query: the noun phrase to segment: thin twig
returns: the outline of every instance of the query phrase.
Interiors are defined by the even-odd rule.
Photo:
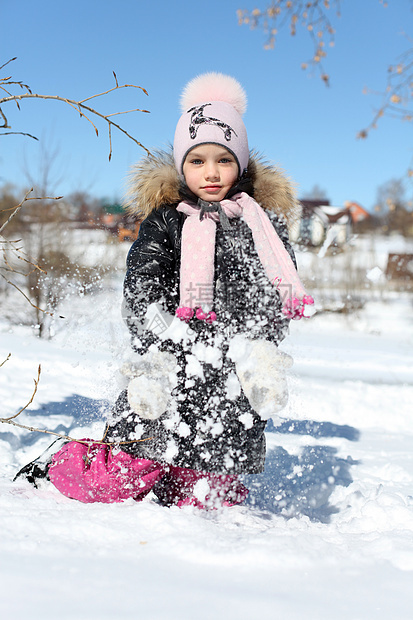
[[[25,93],[18,95],[14,95],[0,99],[0,105],[12,101],[16,101],[17,104],[21,99],[33,98],[60,101],[65,103],[77,110],[80,114],[80,116],[85,118],[91,123],[95,130],[96,135],[98,136],[98,131],[95,125],[83,111],[84,110],[92,114],[93,114],[107,122],[110,129],[112,125],[134,142],[140,147],[146,151],[148,155],[152,155],[150,152],[145,146],[132,136],[124,129],[119,125],[108,118],[108,115],[105,115],[90,107],[85,105],[81,102],[76,101],[55,95],[40,95],[36,93]],[[111,89],[108,92],[128,86],[128,84]],[[111,159],[111,153],[110,151],[109,159]],[[147,112],[149,111],[143,110],[143,111]]]
[[[145,109],[132,109],[124,111],[112,113],[105,116],[105,118],[109,118],[118,115],[129,114],[127,113],[137,112],[150,113],[150,111]]]
[[[3,119],[4,123],[3,125],[0,125],[0,128],[11,128],[8,125],[7,119],[0,107],[0,115]]]
[[[99,445],[116,446],[129,444],[148,441],[155,439],[151,437],[141,439],[127,441],[107,442],[96,440],[86,440],[74,438],[68,435],[61,434],[56,432],[45,429],[41,429],[34,427],[18,423],[13,420],[11,420],[0,418],[0,423],[4,423],[8,424],[27,430],[31,432],[37,432],[52,435],[60,438],[79,443],[86,445],[91,445],[95,444]]]
[[[20,242],[21,240],[14,241],[10,241],[4,238],[0,239],[0,243],[6,244],[4,245],[7,246],[2,248],[3,258],[5,264],[7,268],[1,267],[0,268],[5,271],[9,271],[26,277],[37,270],[47,276],[47,271],[31,260],[25,257],[26,253],[19,247],[14,247],[16,243]],[[12,266],[9,262],[7,258],[7,248],[14,254],[17,259],[29,265],[33,268],[28,272],[24,273],[19,271]]]
[[[330,47],[334,45],[335,31],[329,18],[328,10],[332,8],[328,0],[293,1],[289,0],[273,0],[267,3],[264,9],[255,8],[251,10],[239,9],[237,13],[239,25],[248,24],[252,30],[260,26],[268,37],[263,47],[268,50],[274,48],[279,33],[288,22],[291,36],[295,36],[299,27],[307,32],[311,39],[314,49],[312,58],[301,64],[303,70],[311,66],[317,68],[325,85],[329,86],[329,77],[322,66],[327,54],[324,38],[328,38]],[[337,17],[340,17],[340,8],[341,0],[333,0],[336,10]]]
[[[2,65],[0,66],[0,70],[1,70],[10,63],[16,60],[17,58],[18,57],[13,57]]]
[[[0,363],[0,367],[1,367],[10,359],[11,355],[11,353],[9,353],[7,357],[4,361]]]
[[[48,273],[29,258],[26,258],[19,248],[13,247],[13,242],[3,238],[0,242],[5,244],[6,246],[2,249],[4,261],[6,267],[0,267],[0,276],[5,280],[7,284],[15,288],[28,302],[34,309],[38,311],[53,317],[54,313],[41,308],[30,300],[31,299],[13,282],[6,277],[1,271],[12,272],[27,277],[36,270],[44,274]],[[0,237],[6,227],[21,209],[25,202],[37,200],[49,200],[56,201],[60,200],[63,196],[53,197],[48,196],[36,197],[29,197],[29,194],[33,191],[32,187],[25,195],[23,199],[13,210],[9,217],[0,228]],[[30,265],[33,269],[24,274],[14,269],[9,263],[7,259],[6,250],[7,246],[8,246],[18,259]]]
[[[11,273],[25,277],[29,276],[38,270],[35,268],[27,272],[23,272],[13,268],[8,262],[4,259],[6,263],[7,267],[0,267],[2,271],[7,273]],[[42,270],[44,274],[48,273]]]
[[[77,103],[82,104],[85,102],[93,99],[98,97],[103,96],[117,90],[119,90],[123,88],[136,88],[142,90],[148,97],[148,92],[143,87],[136,85],[130,84],[126,84],[119,86],[117,80],[116,78],[116,86],[103,92],[93,95],[82,100]]]
[[[6,221],[0,228],[0,234],[2,233],[5,228],[20,210],[25,201],[28,199],[28,195],[33,191],[32,187],[26,194],[21,202],[16,206],[14,210]]]
[[[40,140],[35,136],[33,136],[33,135],[26,132],[14,131],[10,131],[12,132],[2,132],[0,135],[22,135],[33,139],[37,141]]]
[[[382,101],[380,106],[369,125],[365,128],[358,132],[357,137],[363,139],[367,138],[372,129],[376,129],[378,121],[385,115],[390,117],[397,118],[403,121],[413,121],[413,109],[412,105],[413,95],[412,87],[413,83],[413,39],[406,35],[409,47],[396,59],[395,63],[388,67],[387,82],[385,89],[381,92],[376,92],[370,89],[364,89],[364,94],[380,96]]]
[[[34,271],[38,271],[46,275],[47,275],[47,271],[39,266],[39,265],[26,258],[20,253],[21,254],[17,254],[17,259],[26,263],[32,266],[34,268],[28,273],[33,273]],[[21,252],[21,249],[16,249],[16,252]],[[21,274],[24,275],[29,275],[27,274]],[[21,272],[17,272],[15,273],[19,273]]]
[[[41,370],[41,365],[39,365],[37,377],[34,381],[35,385],[33,392],[29,401],[14,415],[6,418],[0,418],[0,423],[10,424],[17,427],[34,432],[39,432],[45,434],[49,434],[64,439],[87,445],[95,444],[112,446],[123,445],[152,440],[153,437],[143,439],[117,442],[108,442],[96,440],[89,440],[77,439],[70,436],[58,433],[45,429],[41,429],[16,422],[15,420],[33,401],[37,391],[40,380]],[[11,354],[9,354],[7,358],[0,364],[0,367],[10,358]]]
[[[112,138],[111,129],[111,125],[109,122],[108,128],[109,146],[109,161],[111,161],[112,153]]]
[[[22,201],[16,206],[14,211],[6,221],[0,228],[0,235],[9,223],[17,214],[21,209],[24,203],[29,201],[42,200],[50,200],[57,201],[62,199],[62,196],[54,197],[44,196],[46,197],[34,197],[28,198],[29,194],[33,191],[32,187],[26,194]]]
[[[34,379],[34,382],[35,386],[32,394],[30,399],[25,406],[22,407],[17,413],[12,416],[8,418],[0,418],[0,421],[6,423],[10,423],[13,419],[17,417],[32,403],[37,392],[38,386],[40,380],[41,370],[41,366],[39,363],[38,370],[37,379]]]
[[[10,286],[14,287],[17,291],[23,295],[23,296],[33,308],[45,314],[47,314],[53,318],[54,314],[39,307],[31,301],[29,297],[14,283],[6,278],[2,273],[0,273],[0,277],[2,277]]]
[[[9,77],[0,79],[0,89],[6,92],[11,96],[11,92],[6,89],[6,88],[2,85],[7,84],[7,86],[13,85],[17,85],[31,93],[32,92],[27,84],[25,84],[21,81],[11,81],[11,76]]]
[[[30,298],[13,282],[4,276],[4,274],[0,273],[0,277],[2,277],[6,282],[8,284],[16,289],[28,302],[34,309],[42,313],[51,317],[55,317],[55,313],[44,309],[38,306],[30,300]],[[58,318],[64,319],[65,317],[61,315],[57,315],[60,317]],[[47,273],[48,272],[44,272],[42,269],[43,273]],[[31,273],[33,273],[34,270],[33,269]]]

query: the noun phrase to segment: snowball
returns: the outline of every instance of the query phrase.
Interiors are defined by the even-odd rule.
[[[241,392],[241,387],[237,375],[234,373],[230,373],[227,378],[225,387],[226,389],[226,395],[227,399],[231,400],[235,400],[239,396]]]
[[[222,365],[222,355],[221,350],[217,347],[210,346],[198,341],[192,348],[192,352],[197,358],[200,362],[204,362],[210,364],[215,368],[219,369]]]
[[[199,361],[194,355],[186,355],[186,372],[187,376],[194,376],[198,377],[203,380],[205,379],[201,363]]]
[[[194,486],[193,490],[193,494],[196,499],[201,502],[203,502],[210,491],[210,486],[208,481],[206,478],[202,478],[198,480]]]
[[[169,394],[159,381],[143,376],[139,376],[131,380],[128,387],[127,398],[130,406],[138,415],[144,419],[148,419],[153,420],[159,418],[166,410],[169,398]]]

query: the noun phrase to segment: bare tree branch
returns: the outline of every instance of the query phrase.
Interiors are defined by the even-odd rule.
[[[31,307],[43,313],[48,314],[52,317],[54,315],[48,312],[48,311],[41,308],[31,301],[29,297],[13,282],[7,278],[4,274],[0,273],[0,277],[2,277],[6,282],[8,284],[14,288],[27,300]]]
[[[5,360],[2,360],[4,361],[0,363],[0,367],[1,367],[10,359],[11,355],[11,354],[10,352]]]
[[[12,58],[7,61],[2,65],[0,66],[0,70],[1,70],[10,63],[16,60],[17,58],[18,57],[14,57]]]
[[[2,132],[1,135],[21,135],[26,136],[38,141],[38,138],[35,136],[26,132],[21,132],[15,131],[17,132],[12,131],[14,132]]]
[[[34,379],[34,382],[35,386],[33,392],[29,401],[15,414],[14,415],[7,418],[0,418],[0,421],[6,423],[10,423],[13,419],[17,417],[32,403],[37,392],[38,386],[40,380],[41,368],[41,364],[40,366],[39,364],[38,369],[37,379]]]
[[[288,23],[291,36],[295,36],[298,27],[302,27],[309,35],[313,45],[313,57],[300,65],[304,70],[311,66],[317,69],[323,82],[328,86],[330,79],[323,66],[323,59],[327,57],[326,38],[330,47],[334,46],[334,39],[335,31],[328,13],[332,4],[336,9],[336,14],[339,18],[341,0],[273,0],[263,9],[256,8],[252,10],[238,9],[237,14],[239,25],[249,25],[251,29],[262,28],[267,37],[264,49],[274,49],[278,32]]]
[[[13,420],[9,420],[0,418],[0,423],[6,423],[31,432],[37,432],[54,436],[63,439],[86,445],[96,445],[117,446],[136,443],[149,441],[154,439],[154,437],[150,437],[142,439],[132,440],[128,441],[112,442],[108,442],[97,440],[91,440],[79,439],[52,431],[18,423]]]
[[[299,27],[307,31],[313,43],[313,56],[309,61],[301,63],[302,68],[306,69],[311,66],[316,68],[325,84],[329,85],[330,78],[324,69],[323,62],[327,55],[327,50],[324,39],[329,38],[329,46],[334,46],[335,40],[335,31],[328,12],[334,6],[338,19],[340,16],[341,0],[270,0],[264,0],[264,8],[255,8],[251,10],[238,9],[237,13],[239,25],[249,25],[251,29],[261,28],[267,37],[264,47],[269,50],[274,48],[279,30],[289,25],[291,36],[295,35]],[[363,139],[367,138],[371,130],[376,128],[379,121],[384,115],[410,123],[413,119],[413,39],[405,35],[409,42],[409,47],[388,70],[387,83],[384,92],[376,93],[365,88],[365,94],[381,96],[381,104],[376,111],[369,125],[358,132],[357,137]],[[377,0],[377,7],[381,4],[385,9],[388,5],[387,0]],[[408,177],[413,178],[413,163],[407,171]]]
[[[110,149],[109,154],[109,160],[112,154],[112,127],[123,133],[150,155],[150,151],[118,124],[111,120],[113,116],[137,111],[148,113],[148,110],[138,109],[129,110],[124,112],[117,112],[105,115],[86,105],[85,102],[108,94],[114,91],[126,88],[138,88],[148,95],[147,91],[142,87],[129,84],[119,85],[115,72],[113,72],[116,86],[106,91],[78,101],[56,95],[42,95],[32,92],[28,85],[21,82],[12,80],[10,76],[0,78],[0,91],[7,94],[0,99],[0,106],[13,102],[20,108],[20,100],[29,98],[62,101],[74,109],[92,125],[98,137],[98,130],[92,120],[87,116],[86,112],[105,121],[108,127]],[[36,310],[45,312],[32,302],[26,294],[13,282],[7,278],[1,270],[27,276],[38,270],[46,273],[40,266],[24,256],[24,254],[15,242],[5,239],[2,233],[21,209],[24,203],[33,200],[60,200],[61,197],[28,197],[33,188],[26,193],[23,199],[17,206],[12,208],[12,212],[6,221],[0,226],[0,243],[4,245],[2,249],[5,267],[0,267],[0,275],[9,285],[17,289]],[[118,445],[134,443],[154,439],[150,437],[145,439],[121,442],[110,442],[90,440],[80,440],[45,429],[40,429],[17,422],[16,418],[31,405],[36,395],[40,379],[41,369],[39,364],[37,378],[33,380],[35,385],[30,399],[17,413],[11,416],[0,418],[0,423],[10,424],[31,431],[49,434],[68,440],[85,444]],[[12,267],[7,258],[6,249],[10,250],[17,258],[34,268],[28,273],[23,274]],[[11,129],[8,122],[7,117],[2,108],[0,107],[0,116],[3,122],[0,129]],[[25,132],[13,131],[3,131],[0,135],[24,135],[37,140],[35,136]],[[11,91],[16,86],[26,92],[17,94]],[[0,66],[1,70],[17,58],[13,58]],[[10,358],[10,354],[0,364],[0,369]]]
[[[397,60],[395,64],[389,66],[386,87],[384,92],[377,93],[365,88],[365,94],[373,94],[381,97],[382,102],[374,117],[369,125],[358,133],[357,137],[362,139],[367,138],[371,130],[377,128],[378,121],[385,115],[404,121],[411,122],[413,119],[413,40],[406,36],[411,47],[404,52]]]
[[[17,214],[20,210],[25,202],[32,201],[54,200],[53,201],[61,200],[63,196],[55,197],[50,197],[46,196],[38,197],[28,197],[33,190],[32,187],[25,195],[22,201],[15,207],[13,212],[8,219],[0,228],[0,236],[3,231],[10,222]]]
[[[118,90],[124,88],[136,88],[142,90],[148,97],[148,92],[143,87],[131,84],[126,84],[119,86],[115,73],[113,71],[114,77],[115,75],[116,86],[111,88],[106,91],[93,95],[80,101],[79,103],[82,104],[95,98],[103,96],[116,90]],[[140,110],[138,111],[143,111],[148,112],[147,110]]]
[[[20,110],[20,102],[24,99],[36,99],[60,101],[68,105],[79,112],[81,118],[85,118],[93,127],[97,136],[99,135],[98,129],[89,116],[93,116],[102,119],[108,126],[110,151],[109,149],[109,161],[112,155],[111,132],[112,126],[125,135],[150,155],[150,151],[140,142],[126,131],[123,127],[111,120],[112,117],[118,114],[127,114],[133,112],[137,112],[150,113],[145,109],[141,109],[137,108],[123,112],[104,114],[85,104],[85,102],[101,97],[122,89],[138,89],[148,95],[147,91],[143,87],[132,84],[125,84],[119,85],[116,75],[113,71],[115,81],[115,86],[103,92],[91,96],[78,101],[58,95],[43,95],[32,92],[28,85],[22,82],[12,81],[10,77],[0,78],[0,90],[6,92],[7,96],[0,98],[0,114],[3,120],[3,125],[0,125],[0,129],[11,129],[4,111],[1,106],[14,101]],[[18,86],[26,92],[22,93],[13,93],[5,87]],[[36,139],[33,135],[22,132],[0,132],[0,135],[21,134]],[[15,59],[15,57],[3,65],[0,70]]]
[[[52,435],[63,439],[87,445],[91,445],[95,444],[100,445],[115,446],[142,442],[152,440],[153,437],[143,439],[117,442],[109,442],[102,440],[91,440],[77,439],[70,436],[45,429],[41,429],[16,422],[15,420],[22,412],[26,410],[33,401],[37,392],[41,373],[41,365],[39,365],[37,377],[34,381],[35,386],[29,401],[15,414],[9,417],[0,418],[0,423],[9,424],[29,431]],[[7,362],[11,355],[10,353],[7,358],[0,365],[0,367]]]

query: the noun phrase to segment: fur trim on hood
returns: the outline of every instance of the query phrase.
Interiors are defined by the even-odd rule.
[[[148,156],[141,160],[132,168],[129,178],[129,188],[124,205],[130,213],[135,215],[140,219],[147,217],[153,210],[165,205],[177,205],[182,199],[180,192],[181,182],[175,167],[172,152],[159,151],[154,155]],[[284,173],[275,166],[266,162],[256,152],[251,152],[248,167],[248,176],[251,180],[254,191],[254,198],[263,207],[284,218],[290,227],[299,216],[300,207],[296,197],[295,186]]]

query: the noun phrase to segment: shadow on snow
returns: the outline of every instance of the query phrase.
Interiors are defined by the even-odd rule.
[[[31,410],[26,409],[24,421],[17,419],[28,426],[37,426],[64,435],[68,435],[73,428],[79,426],[86,426],[92,423],[100,420],[104,420],[109,406],[108,402],[103,400],[98,400],[74,394],[65,398],[63,401],[56,401],[43,404],[40,408]],[[19,449],[23,447],[32,446],[38,441],[40,437],[44,437],[43,433],[23,431],[18,435],[12,432],[0,432],[0,439],[9,443],[13,449]],[[50,421],[51,416],[55,416],[58,420],[60,416],[67,416],[67,423],[59,422],[54,428]],[[36,424],[30,420],[30,416],[49,418],[44,424]],[[53,439],[52,434],[49,439]]]
[[[249,490],[249,495],[245,503],[268,513],[280,514],[286,517],[308,516],[313,521],[328,523],[332,514],[337,513],[338,509],[328,502],[335,486],[348,486],[352,481],[350,467],[358,463],[350,457],[345,458],[337,457],[337,450],[333,447],[325,445],[302,446],[299,454],[291,454],[280,446],[267,450],[265,470],[262,474],[243,476],[243,481]],[[298,421],[288,421],[275,428],[271,419],[267,425],[266,431],[275,433],[308,436],[318,439],[333,437],[338,437],[357,442],[360,431],[347,425],[338,425],[327,422]]]
[[[308,516],[313,521],[328,523],[332,514],[337,513],[338,509],[329,502],[331,494],[336,486],[348,486],[352,481],[350,467],[358,463],[349,457],[345,458],[338,457],[336,448],[325,445],[310,445],[301,447],[299,454],[291,454],[281,446],[268,449],[265,470],[262,474],[242,476],[242,480],[250,492],[245,504],[252,506],[266,514],[279,514],[288,517]],[[60,434],[69,434],[74,427],[87,425],[100,420],[104,420],[109,406],[107,401],[93,399],[77,395],[71,395],[62,401],[46,403],[41,408],[34,410],[27,410],[25,414],[47,418],[67,415],[69,419],[66,424],[60,422],[54,429],[45,424],[46,428]],[[300,421],[287,421],[276,428],[270,419],[265,432],[270,433],[309,436],[317,439],[337,437],[356,442],[359,437],[359,431],[353,427],[326,422]],[[10,444],[14,450],[33,445],[38,441],[40,433],[28,432],[17,435],[12,432],[0,432],[0,439]]]

